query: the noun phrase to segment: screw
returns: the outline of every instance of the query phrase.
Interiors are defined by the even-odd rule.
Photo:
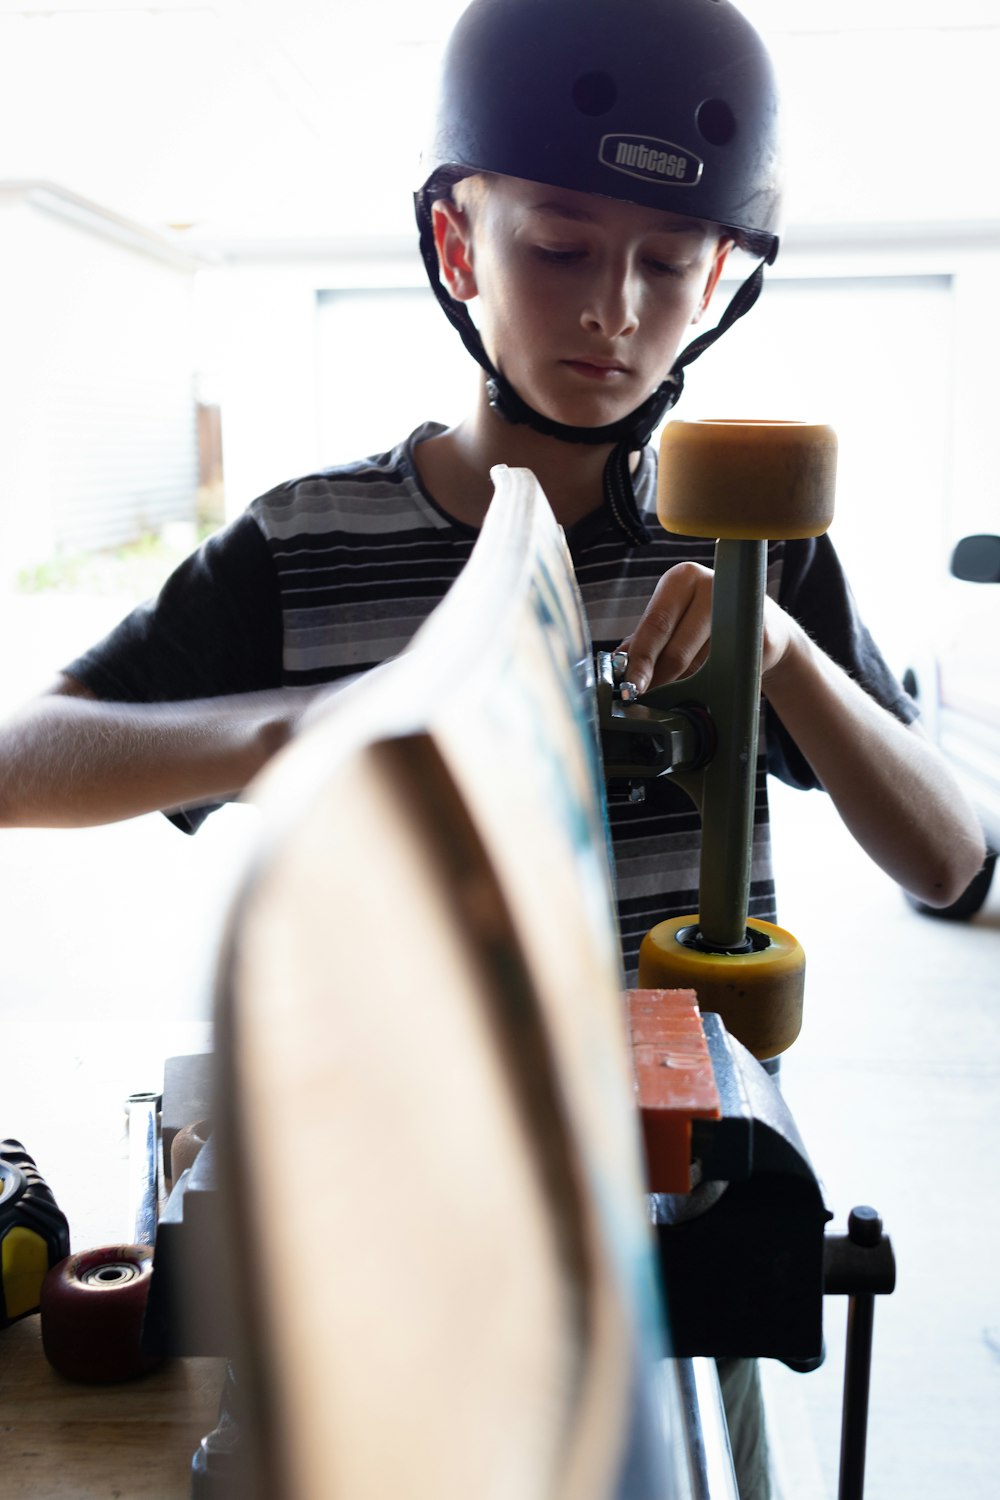
[[[883,1227],[882,1219],[874,1208],[860,1204],[851,1210],[848,1220],[848,1236],[851,1242],[865,1248],[872,1248],[880,1243]]]

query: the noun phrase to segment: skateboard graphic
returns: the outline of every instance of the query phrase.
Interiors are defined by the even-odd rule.
[[[718,537],[710,659],[689,680],[634,697],[622,661],[594,657],[565,542],[538,484],[528,470],[494,469],[495,496],[471,561],[405,653],[329,699],[254,786],[265,833],[231,910],[218,966],[214,1138],[226,1271],[236,1311],[231,1351],[244,1399],[241,1498],[496,1497],[601,1500],[736,1496],[725,1431],[718,1465],[706,1462],[706,1404],[698,1405],[693,1357],[770,1354],[804,1370],[821,1362],[823,1291],[863,1300],[892,1289],[892,1253],[871,1210],[841,1239],[823,1234],[830,1214],[787,1109],[759,1063],[792,1043],[801,1019],[802,953],[789,933],[746,917],[753,769],[756,747],[766,537],[817,534],[831,518],[833,434],[797,424],[669,424],[663,443],[660,518],[670,529]],[[672,773],[698,803],[704,827],[700,912],[652,930],[640,954],[640,990],[624,996],[605,807],[605,779],[636,781]],[[862,1494],[863,1422],[842,1499]]]

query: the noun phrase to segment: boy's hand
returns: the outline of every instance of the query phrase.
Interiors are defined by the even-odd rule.
[[[689,676],[707,659],[710,641],[713,570],[689,561],[676,564],[661,577],[636,628],[618,647],[628,654],[627,676],[640,694],[648,689]],[[795,626],[790,616],[768,597],[764,600],[762,673],[766,675],[779,665],[788,650]]]
[[[240,795],[263,766],[292,737],[311,705],[337,687],[285,688],[217,698],[169,703],[135,704],[97,700],[83,685],[63,676],[53,690],[30,701],[0,727],[0,827],[32,826],[67,827],[104,823],[160,809],[191,807]]]
[[[769,703],[830,796],[848,829],[882,869],[921,901],[941,907],[956,901],[982,864],[986,853],[977,816],[939,755],[915,725],[908,727],[885,709],[816,646],[807,633],[770,598],[764,598],[762,684]],[[676,565],[661,578],[637,626],[620,648],[628,653],[627,677],[640,692],[688,676],[702,664],[709,650],[713,573],[703,566],[689,562]]]

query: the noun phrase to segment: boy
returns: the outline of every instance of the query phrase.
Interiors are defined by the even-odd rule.
[[[426,424],[390,454],[293,482],[265,496],[175,573],[159,598],[70,665],[52,691],[26,707],[0,734],[0,824],[83,826],[158,809],[193,830],[207,805],[237,794],[292,731],[317,688],[366,669],[404,646],[465,563],[492,492],[488,469],[495,461],[532,468],[567,531],[597,648],[629,650],[629,675],[639,689],[688,673],[705,655],[709,617],[711,546],[666,536],[653,516],[652,429],[680,394],[684,366],[751,304],[759,289],[763,261],[715,329],[675,359],[685,328],[705,311],[733,243],[773,260],[777,250],[776,102],[768,59],[754,31],[727,0],[504,0],[470,5],[451,38],[418,208],[431,286],[484,370],[472,413],[453,430]],[[978,824],[933,749],[911,725],[917,711],[884,664],[858,618],[828,540],[772,546],[763,664],[768,764],[762,763],[751,914],[773,919],[763,775],[767,768],[802,786],[824,786],[870,855],[909,891],[945,906],[963,889],[984,858]],[[697,879],[697,819],[668,778],[655,785],[641,807],[616,810],[613,821],[627,971],[649,926],[692,905]],[[477,297],[481,338],[465,305]]]
[[[417,213],[432,288],[482,370],[472,412],[450,431],[429,422],[387,454],[277,487],[180,568],[155,603],[137,610],[0,733],[0,823],[71,826],[163,809],[192,832],[211,803],[236,795],[292,732],[314,693],[401,650],[465,563],[492,494],[488,470],[496,462],[533,469],[568,537],[597,649],[625,647],[637,689],[688,674],[706,655],[713,546],[665,535],[655,520],[655,460],[646,443],[681,389],[683,368],[751,304],[777,248],[776,104],[769,64],[758,37],[727,0],[474,0],[451,37]],[[985,857],[978,824],[937,755],[912,723],[917,713],[861,625],[829,540],[772,545],[762,667],[767,743],[760,765],[750,914],[775,919],[764,785],[768,769],[803,787],[824,786],[861,844],[891,876],[924,901],[945,906],[967,885]],[[657,920],[695,909],[699,826],[686,796],[661,777],[642,804],[612,809],[625,970],[632,977],[639,940]],[[704,315],[733,245],[758,253],[763,261],[714,330],[676,357],[685,329]],[[767,1494],[762,1452],[741,1458],[743,1496]]]

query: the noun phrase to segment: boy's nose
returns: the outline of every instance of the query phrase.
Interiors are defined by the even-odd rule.
[[[632,278],[626,274],[608,276],[603,278],[591,288],[581,316],[582,325],[588,332],[597,333],[609,338],[619,337],[632,332],[638,326],[638,313]]]

